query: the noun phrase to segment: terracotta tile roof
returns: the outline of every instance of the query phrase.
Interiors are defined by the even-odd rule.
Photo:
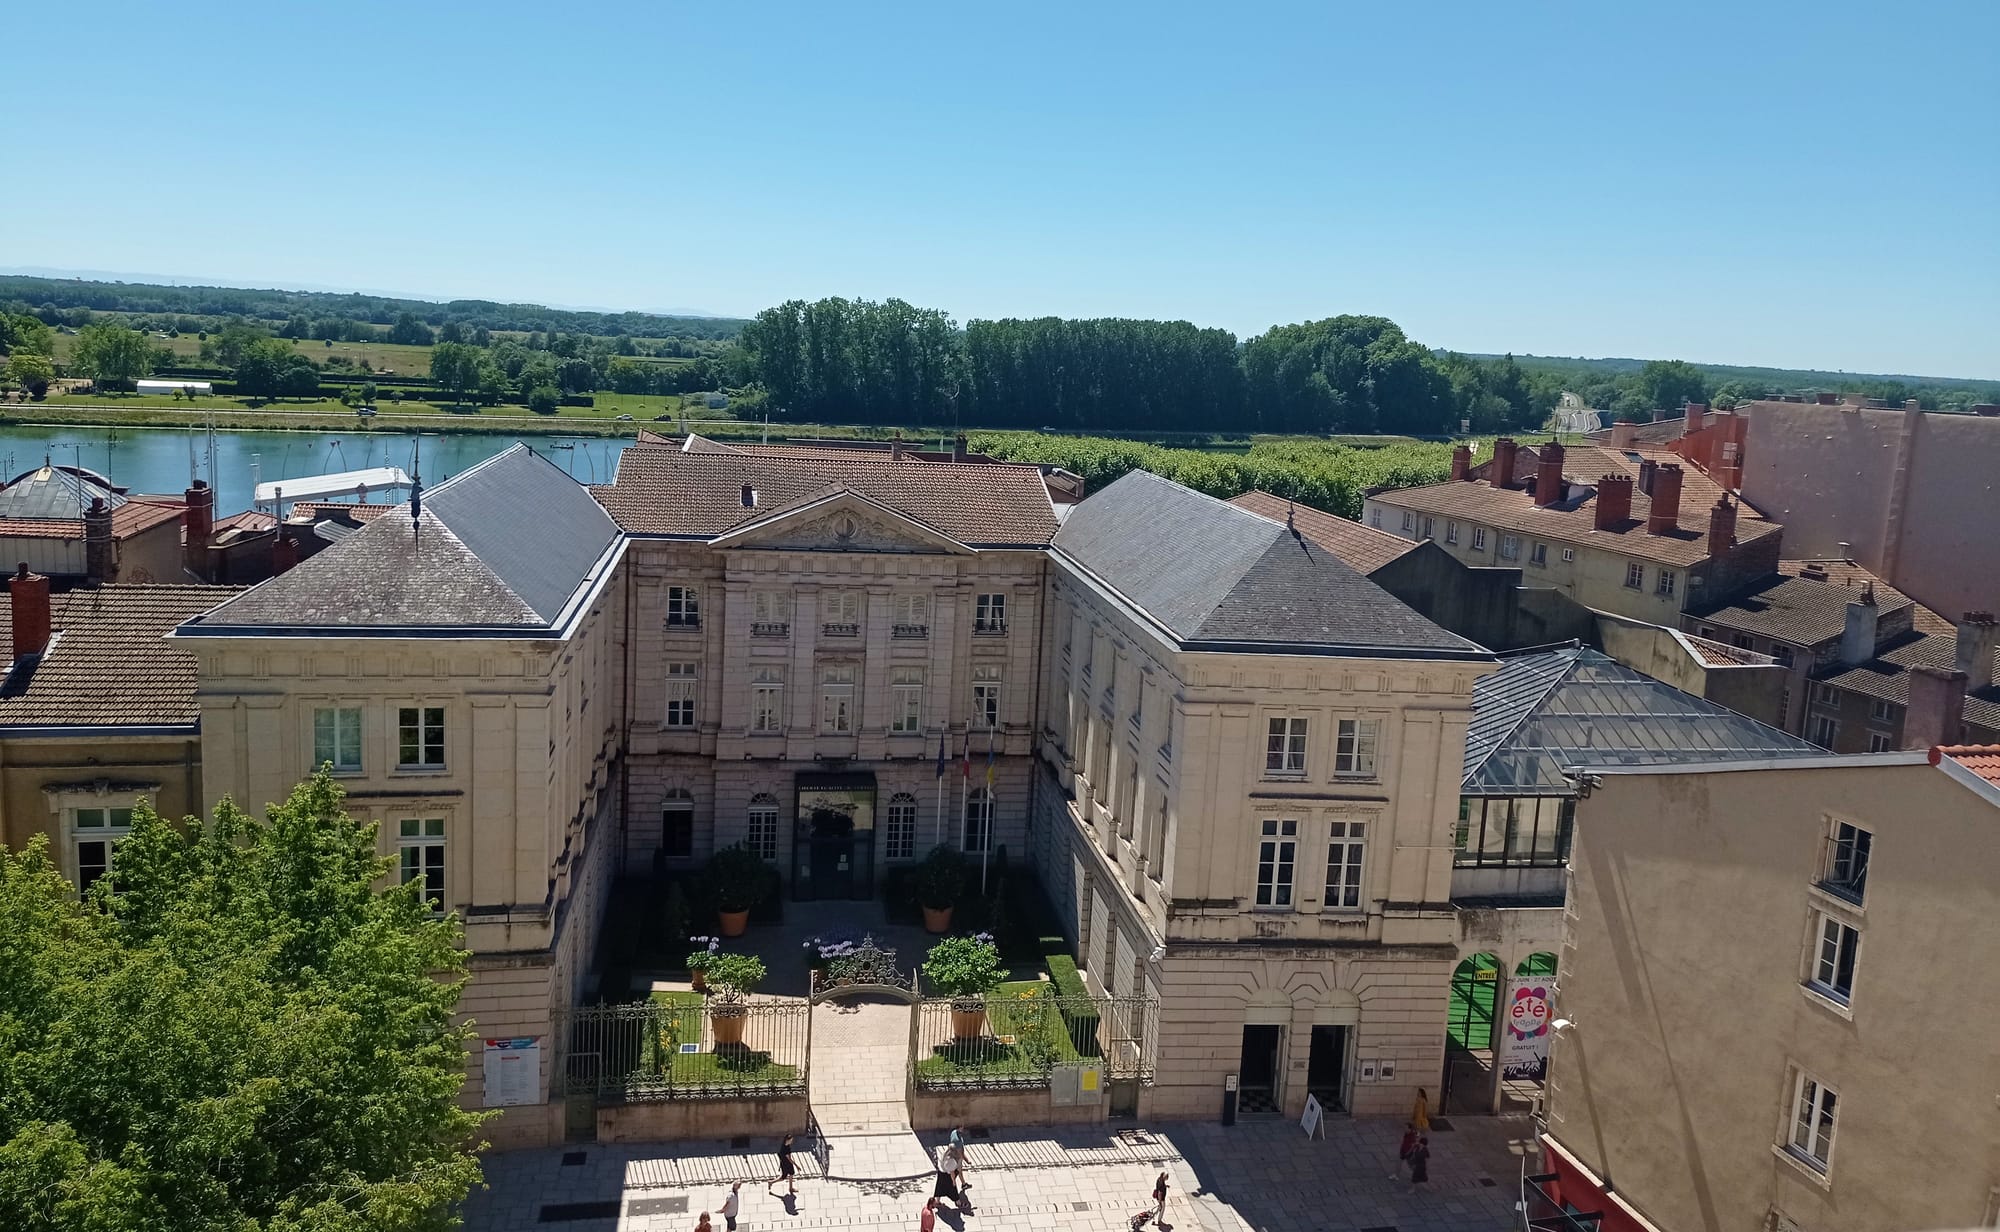
[[[1780,574],[1793,577],[1811,577],[1856,593],[1865,585],[1873,584],[1878,602],[1885,610],[1907,603],[1913,608],[1913,623],[1917,631],[1925,633],[1955,633],[1955,626],[1952,621],[1921,605],[1853,561],[1835,558],[1782,559],[1777,566]]]
[[[165,639],[174,626],[241,593],[241,587],[182,585],[113,585],[52,595],[51,605],[52,644],[38,663],[9,670],[0,689],[0,728],[32,726],[122,726],[192,724],[195,720],[196,663],[193,656]],[[11,597],[0,589],[0,663],[13,663]]]
[[[217,533],[235,530],[251,533],[273,530],[279,523],[274,515],[260,511],[242,511],[216,520],[213,525],[213,530]]]
[[[1939,757],[1948,757],[1985,780],[2000,785],[2000,745],[1956,745],[1933,748],[1931,756],[1933,764],[1937,764]]]
[[[1692,635],[1682,634],[1704,661],[1711,664],[1764,666],[1775,663],[1774,657]]]
[[[1040,470],[1032,465],[951,463],[910,466],[892,463],[886,456],[796,457],[763,452],[686,453],[677,449],[637,448],[623,452],[615,483],[591,490],[622,528],[633,534],[712,538],[748,520],[766,518],[774,508],[839,489],[850,489],[971,546],[1047,546],[1058,525]],[[743,507],[740,488],[747,483],[758,491],[756,508]]]
[[[1495,488],[1483,478],[1376,492],[1371,497],[1390,507],[1467,520],[1543,539],[1605,550],[1678,567],[1688,567],[1707,559],[1707,528],[1711,509],[1725,493],[1712,479],[1671,452],[1648,445],[1628,451],[1582,444],[1565,450],[1564,475],[1569,484],[1594,485],[1604,474],[1623,474],[1638,479],[1641,460],[1682,465],[1683,482],[1675,531],[1658,536],[1646,532],[1652,500],[1634,486],[1630,519],[1617,529],[1595,530],[1595,495],[1551,506],[1537,506],[1525,489]],[[1741,546],[1781,532],[1782,527],[1761,517],[1748,504],[1740,504],[1735,536]],[[1538,462],[1531,447],[1523,445],[1517,454],[1516,475],[1533,476]],[[1491,463],[1490,458],[1474,471],[1482,477]]]
[[[1661,445],[1678,440],[1683,436],[1686,423],[1684,414],[1678,413],[1672,418],[1653,422],[1641,422],[1632,424],[1632,438],[1635,443],[1650,445]],[[1594,445],[1608,446],[1614,432],[1613,428],[1608,427],[1585,434],[1585,441]]]
[[[161,497],[137,497],[128,499],[112,508],[112,531],[114,540],[122,540],[166,522],[179,520],[184,512],[184,503],[176,499]],[[0,518],[0,537],[38,538],[64,540],[83,540],[85,528],[82,518]]]
[[[1815,673],[1816,678],[1835,687],[1901,705],[1908,705],[1908,673],[1919,666],[1951,670],[1956,657],[1956,636],[1911,632],[1882,648],[1875,659],[1856,665],[1835,665]],[[1962,715],[1967,723],[2000,732],[2000,683],[1967,694]],[[1996,678],[2000,678],[2000,648],[1995,651]]]
[[[1368,574],[1415,549],[1419,544],[1345,518],[1293,503],[1261,490],[1252,490],[1231,499],[1230,503],[1283,524],[1290,515],[1295,526],[1305,537],[1329,551],[1353,569]]]
[[[290,504],[290,512],[294,515],[308,515],[315,521],[326,518],[335,518],[361,523],[369,522],[392,510],[407,510],[408,505],[400,503],[365,503],[324,501],[314,502],[303,501]]]

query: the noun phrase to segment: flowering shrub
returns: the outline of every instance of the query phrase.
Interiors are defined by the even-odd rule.
[[[722,953],[717,953],[709,961],[710,983],[719,990],[718,1001],[727,1004],[742,1004],[767,975],[765,964],[756,956]]]
[[[932,947],[922,968],[926,979],[948,997],[979,997],[991,992],[1004,981],[1005,975],[989,933],[970,936],[946,938]]]
[[[697,946],[686,958],[685,965],[690,972],[705,971],[711,966],[713,956],[720,951],[720,938],[708,936],[693,936],[688,939]]]
[[[862,944],[848,938],[823,936],[814,936],[804,942],[811,968],[824,971],[834,979],[855,979],[861,975],[861,961],[858,956]]]

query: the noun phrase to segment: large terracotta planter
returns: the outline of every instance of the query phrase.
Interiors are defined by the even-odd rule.
[[[716,1006],[711,1010],[710,1019],[714,1047],[741,1046],[747,1020],[747,1008],[741,1005]]]
[[[942,934],[950,930],[954,908],[948,906],[942,909],[924,906],[923,911],[926,931],[932,934]]]
[[[962,1040],[975,1039],[983,1034],[986,1012],[983,999],[962,999],[954,1001],[951,1014],[955,1038]]]
[[[748,909],[738,911],[718,911],[720,933],[726,937],[740,937],[747,931],[750,913]]]
[[[705,970],[694,970],[690,972],[692,991],[701,992],[706,990],[707,984]]]

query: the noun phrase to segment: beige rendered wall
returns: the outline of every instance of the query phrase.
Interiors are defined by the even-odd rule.
[[[181,536],[182,525],[179,519],[162,522],[115,544],[115,581],[130,584],[162,584],[190,581],[184,569]]]
[[[1573,948],[1564,951],[1558,1013],[1578,1024],[1553,1043],[1549,1131],[1659,1226],[1690,1231],[1762,1228],[1772,1207],[1813,1232],[1986,1226],[2000,1172],[2000,1127],[1993,1100],[2000,1073],[1991,1024],[2000,1020],[2000,986],[1989,975],[2000,963],[2000,884],[1993,875],[2000,811],[1926,764],[1606,776],[1579,806],[1570,903]],[[1830,1171],[1824,1179],[1775,1149],[1791,1110],[1791,1067],[1800,1066],[1838,1091],[1838,1118]],[[1816,907],[1840,912],[1862,930],[1851,1010],[1802,987]],[[1850,910],[1811,886],[1832,817],[1869,828],[1874,838],[1864,907]]]
[[[0,742],[0,842],[17,851],[38,834],[47,836],[52,856],[65,876],[75,879],[76,867],[64,813],[75,807],[127,807],[140,794],[110,788],[110,784],[139,784],[155,789],[144,793],[163,817],[177,820],[200,809],[201,753],[199,741],[191,737],[107,737],[103,739],[8,739]],[[108,786],[102,793],[94,786],[100,779]]]

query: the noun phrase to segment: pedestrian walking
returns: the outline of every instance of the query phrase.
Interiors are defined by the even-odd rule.
[[[787,1196],[796,1196],[796,1166],[793,1154],[794,1135],[789,1133],[783,1136],[778,1153],[780,1175],[767,1188],[767,1193],[773,1192],[772,1188],[779,1180],[786,1181],[788,1188]]]
[[[1407,1166],[1421,1136],[1415,1124],[1411,1122],[1406,1125],[1406,1130],[1400,1141],[1398,1151],[1399,1163],[1395,1175],[1400,1176],[1402,1169]]]
[[[1153,1215],[1155,1222],[1163,1221],[1169,1186],[1169,1175],[1167,1171],[1161,1171],[1156,1181],[1153,1191],[1154,1206]]]
[[[1409,1157],[1411,1175],[1410,1179],[1413,1184],[1422,1184],[1428,1182],[1428,1164],[1430,1156],[1430,1150],[1427,1137],[1420,1136]]]
[[[958,1179],[960,1164],[948,1144],[938,1148],[936,1159],[937,1172],[933,1198],[949,1198],[962,1209],[964,1204]]]
[[[948,1144],[947,1148],[955,1165],[954,1174],[960,1193],[958,1200],[961,1208],[970,1207],[969,1191],[971,1187],[969,1180],[969,1168],[964,1145],[960,1142]]]
[[[725,1222],[726,1232],[736,1232],[738,1217],[740,1213],[740,1190],[743,1182],[739,1181],[732,1184],[731,1188],[720,1209]]]
[[[937,1198],[934,1196],[926,1199],[925,1205],[920,1209],[919,1232],[934,1232],[936,1222]]]

